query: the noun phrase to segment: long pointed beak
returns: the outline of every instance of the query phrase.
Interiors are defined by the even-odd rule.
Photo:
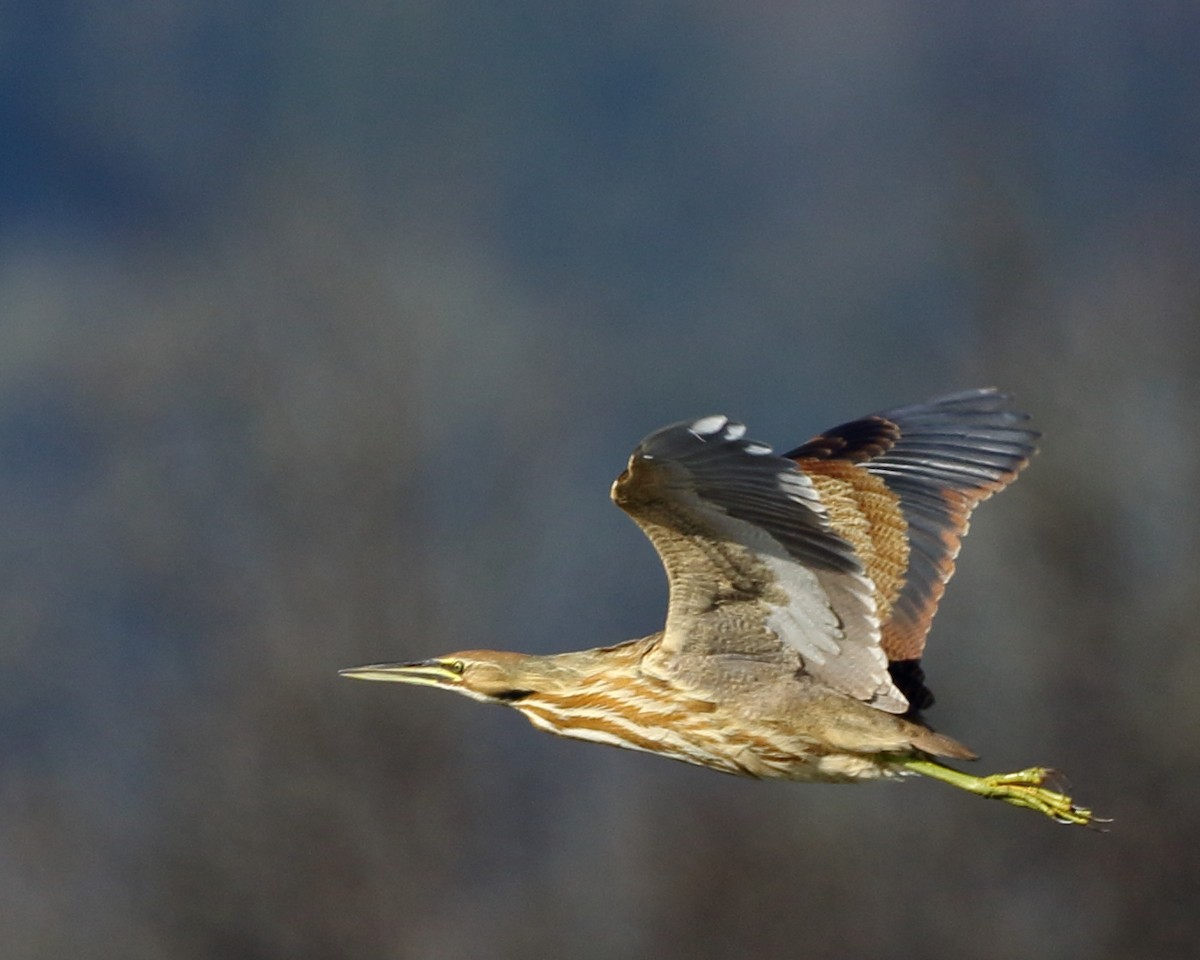
[[[433,660],[415,662],[368,665],[340,670],[339,675],[355,679],[401,682],[420,685],[439,686],[458,683],[461,679],[461,669],[453,669],[447,661]]]

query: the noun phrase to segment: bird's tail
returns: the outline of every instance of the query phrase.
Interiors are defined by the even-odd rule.
[[[978,755],[966,746],[955,739],[927,728],[921,728],[918,734],[911,741],[913,747],[927,754],[961,760],[972,760],[977,759]]]

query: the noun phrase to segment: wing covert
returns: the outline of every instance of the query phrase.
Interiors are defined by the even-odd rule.
[[[805,671],[832,687],[892,712],[902,712],[908,705],[891,680],[881,645],[874,586],[864,570],[853,543],[833,529],[821,494],[804,471],[763,444],[745,439],[745,427],[720,416],[671,425],[647,437],[635,450],[626,470],[613,485],[612,499],[635,519],[657,549],[668,575],[671,595],[663,646],[675,652],[769,656],[788,650],[798,653]]]

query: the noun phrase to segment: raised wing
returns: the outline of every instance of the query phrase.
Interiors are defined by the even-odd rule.
[[[867,573],[876,586],[876,602],[882,626],[882,647],[892,665],[892,675],[915,709],[924,709],[933,699],[924,686],[919,664],[932,619],[950,576],[973,508],[1012,481],[1029,460],[1038,434],[1025,426],[1028,416],[1007,408],[1009,397],[990,388],[951,394],[920,404],[885,411],[835,427],[785,455],[809,477],[829,511],[831,528],[853,541]]]
[[[645,439],[635,450],[625,471],[613,485],[612,499],[632,516],[655,546],[667,571],[671,599],[662,646],[663,652],[770,657],[795,653],[806,671],[829,686],[892,712],[903,712],[909,705],[891,679],[882,646],[875,588],[850,538],[835,530],[820,492],[795,462],[773,454],[768,446],[744,439],[745,427],[719,416],[668,426]]]

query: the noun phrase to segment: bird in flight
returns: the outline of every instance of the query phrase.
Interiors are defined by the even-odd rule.
[[[920,665],[927,635],[975,506],[1010,483],[1031,457],[1038,434],[1026,427],[1027,416],[1010,410],[1005,394],[978,388],[867,416],[829,430],[781,456],[745,435],[745,426],[718,415],[666,426],[642,440],[612,487],[611,497],[642,529],[659,554],[669,582],[669,606],[662,631],[612,646],[548,656],[475,649],[415,662],[370,665],[341,671],[347,677],[428,685],[517,709],[536,727],[555,734],[653,753],[740,776],[814,782],[847,782],[921,775],[1072,824],[1095,825],[1099,819],[1050,785],[1054,772],[1044,767],[977,777],[943,762],[976,758],[970,748],[927,725],[922,714],[934,702]]]

